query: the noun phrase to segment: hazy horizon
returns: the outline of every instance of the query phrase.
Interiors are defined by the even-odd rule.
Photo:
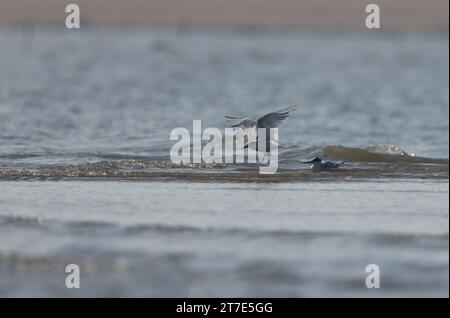
[[[148,1],[130,0],[125,3],[118,0],[78,0],[73,2],[80,6],[82,26],[105,26],[186,27],[220,28],[224,27],[265,28],[290,28],[296,30],[346,30],[365,29],[364,23],[366,15],[365,6],[370,3],[379,4],[381,11],[381,27],[386,30],[415,30],[448,32],[448,1],[434,0],[423,2],[418,0],[376,1],[344,0],[337,1],[329,0],[308,0],[304,1],[286,0],[229,0],[225,1],[211,0],[152,0]],[[0,27],[41,26],[64,26],[65,16],[65,6],[71,3],[55,0],[1,0],[0,5]]]

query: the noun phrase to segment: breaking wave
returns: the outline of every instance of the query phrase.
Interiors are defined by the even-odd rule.
[[[421,157],[414,154],[410,154],[406,152],[399,147],[394,145],[379,145],[371,146],[365,149],[340,146],[325,146],[324,152],[324,156],[328,157],[337,158],[348,161],[357,162],[370,162],[393,163],[397,162],[410,163],[433,164],[449,164],[449,159],[442,159]]]
[[[448,179],[449,165],[449,159],[422,157],[407,153],[399,147],[394,145],[377,145],[364,148],[355,148],[338,145],[330,145],[323,147],[311,147],[289,146],[280,148],[278,173],[271,175],[259,175],[257,164],[215,163],[174,163],[167,157],[134,157],[129,155],[105,154],[81,154],[77,160],[84,163],[74,163],[69,160],[62,160],[64,164],[45,164],[45,154],[39,155],[33,154],[28,157],[33,161],[16,163],[17,154],[7,160],[7,164],[0,165],[0,180],[23,179],[121,179],[201,181],[261,182],[287,182],[307,180],[321,180],[383,178],[411,178]],[[347,161],[345,165],[340,169],[334,171],[312,172],[302,161],[313,156],[320,156],[327,159]],[[39,165],[33,163],[36,157],[42,157]],[[87,155],[94,162],[84,162]]]

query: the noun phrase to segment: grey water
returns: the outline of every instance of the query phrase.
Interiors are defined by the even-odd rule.
[[[69,31],[25,30],[0,30],[0,297],[128,297],[247,297],[351,297],[448,297],[449,245],[449,120],[448,34],[432,33],[323,32],[167,30],[132,29]],[[169,140],[170,131],[178,126],[192,130],[192,120],[201,118],[203,127],[225,128],[224,115],[255,117],[292,105],[299,107],[279,128],[279,171],[273,175],[261,175],[253,164],[173,164],[168,154],[174,142]],[[314,156],[347,161],[340,170],[315,172],[301,162]],[[65,265],[73,263],[80,265],[81,289],[65,288]],[[380,269],[380,289],[368,289],[365,284],[367,264],[377,264]]]

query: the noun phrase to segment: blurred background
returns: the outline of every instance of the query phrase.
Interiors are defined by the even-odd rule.
[[[376,1],[358,0],[246,0],[130,0],[125,3],[120,0],[79,0],[73,2],[81,7],[83,24],[99,26],[134,26],[227,27],[286,27],[300,29],[321,29],[325,30],[362,29],[364,20],[362,14],[367,4],[375,3],[382,7],[382,28],[402,30],[448,30],[448,0],[438,0],[423,1],[417,0],[380,0]],[[70,1],[50,0],[1,0],[0,5],[0,23],[4,25],[26,26],[57,25],[65,20],[61,13]]]
[[[448,0],[80,0],[81,30],[67,29],[65,7],[73,1],[51,0],[0,0],[0,296],[102,297],[257,297],[362,297],[448,297],[449,191],[449,91]],[[203,127],[226,128],[224,116],[255,117],[295,104],[299,107],[280,127],[279,173],[261,177],[256,166],[244,164],[174,165],[169,158],[171,130],[178,126],[191,130],[193,119],[201,119]],[[347,162],[336,172],[314,172],[301,162],[314,156]],[[64,267],[71,262],[81,266],[81,289],[66,289]],[[372,1],[381,7],[381,29],[367,29],[365,7]],[[381,289],[365,288],[366,266],[373,262],[381,267]]]

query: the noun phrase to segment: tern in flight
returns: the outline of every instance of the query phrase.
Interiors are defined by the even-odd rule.
[[[276,128],[288,117],[290,113],[296,110],[295,106],[290,106],[292,107],[285,108],[275,112],[269,113],[263,116],[256,120],[251,118],[241,118],[237,117],[225,116],[227,122],[231,124],[231,127],[236,128],[241,128],[244,132],[248,132],[250,129],[256,136],[256,151],[260,151],[258,145],[258,136],[257,134],[258,128],[266,128],[266,146],[265,152],[270,154],[270,128]],[[248,148],[249,144],[248,142],[245,148]]]
[[[336,162],[330,161],[324,161],[320,158],[318,157],[314,157],[313,159],[306,161],[302,162],[306,164],[311,163],[311,169],[314,170],[319,170],[336,169],[342,166],[345,162],[346,161],[340,161]]]

